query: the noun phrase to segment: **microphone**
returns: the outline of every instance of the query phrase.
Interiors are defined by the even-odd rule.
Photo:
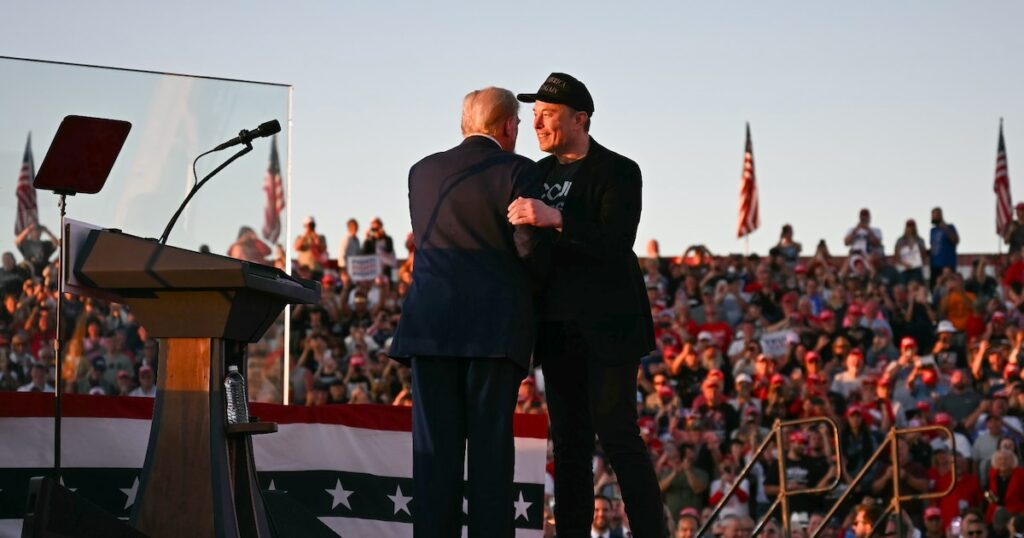
[[[280,123],[276,120],[271,120],[260,125],[252,131],[245,130],[241,130],[238,136],[227,141],[215,147],[212,151],[219,151],[235,145],[244,144],[248,145],[253,139],[270,136],[281,131]]]

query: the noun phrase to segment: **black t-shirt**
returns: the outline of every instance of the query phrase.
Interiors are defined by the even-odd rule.
[[[574,185],[577,181],[578,171],[584,159],[579,160],[566,164],[556,163],[544,180],[541,196],[541,200],[549,206],[562,211],[570,194],[578,192],[579,188],[573,189]],[[544,320],[563,321],[578,319],[578,305],[544,299],[542,309]]]
[[[825,458],[806,455],[801,458],[794,460],[787,456],[785,473],[790,485],[803,489],[816,487],[828,472],[829,466]],[[804,494],[793,496],[790,500],[790,512],[805,512],[809,513],[819,511],[823,508],[822,495]],[[778,460],[773,458],[769,464],[765,479],[765,486],[779,486],[779,475]]]
[[[52,254],[56,251],[56,247],[53,242],[44,240],[24,239],[18,247],[24,258],[32,267],[35,275],[41,275],[42,271],[47,265]]]
[[[1019,251],[1024,245],[1024,226],[1019,221],[1013,220],[1010,225],[1011,230],[1009,236],[1009,251],[1012,252]]]
[[[11,294],[20,295],[25,280],[30,276],[26,270],[19,266],[14,266],[10,272],[0,267],[0,296],[7,294]]]
[[[571,191],[573,185],[577,179],[577,173],[584,159],[580,159],[566,164],[556,163],[545,179],[543,185],[543,189],[541,198],[546,204],[559,210],[564,209],[565,201]]]
[[[869,328],[859,325],[846,328],[842,331],[852,346],[859,348],[863,351],[867,351],[871,347],[874,335],[873,331]]]

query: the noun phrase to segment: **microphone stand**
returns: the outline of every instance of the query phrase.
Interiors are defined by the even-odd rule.
[[[194,185],[167,225],[159,241],[160,245],[165,245],[172,229],[189,201],[190,201],[200,188],[215,175],[225,168],[235,160],[253,150],[253,148],[250,142],[244,142],[245,148],[235,154],[217,167],[200,181]],[[193,173],[195,178],[195,165],[198,160],[204,156],[219,150],[215,148],[197,156],[193,163]]]
[[[66,258],[65,251],[67,236],[65,228],[66,206],[66,196],[74,192],[54,192],[59,195],[60,233],[58,256],[58,297],[55,316],[55,337],[54,341],[55,367],[55,404],[54,427],[54,480],[56,484],[62,485],[61,449],[62,415],[62,394],[64,390],[63,376],[64,354],[64,297],[66,266]]]

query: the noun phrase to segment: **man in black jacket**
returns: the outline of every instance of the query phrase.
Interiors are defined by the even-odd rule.
[[[389,355],[412,362],[413,425],[414,531],[416,538],[461,536],[463,494],[467,498],[469,537],[510,537],[514,535],[513,486],[514,451],[513,418],[520,381],[524,378],[534,343],[534,321],[531,277],[523,258],[531,258],[532,238],[546,232],[524,226],[512,229],[503,212],[519,196],[539,196],[539,176],[534,162],[513,153],[518,131],[518,104],[511,92],[493,87],[469,93],[463,103],[463,142],[452,149],[426,157],[411,168],[409,175],[409,197],[416,256],[412,282]],[[469,474],[465,492],[463,488],[463,469]],[[463,461],[468,447],[468,466]]]
[[[640,359],[655,348],[650,307],[637,257],[632,250],[641,213],[641,174],[638,164],[599,145],[588,133],[595,106],[586,86],[568,74],[552,73],[536,94],[519,94],[519,100],[534,103],[534,126],[541,150],[553,154],[537,163],[544,178],[542,199],[517,199],[508,209],[511,224],[554,228],[560,232],[552,251],[553,260],[543,293],[535,358],[543,364],[555,461],[555,511],[558,537],[588,536],[593,515],[591,466],[595,432],[619,480],[632,534],[638,538],[660,538],[667,534],[657,480],[645,445],[640,438],[636,410],[637,374]]]

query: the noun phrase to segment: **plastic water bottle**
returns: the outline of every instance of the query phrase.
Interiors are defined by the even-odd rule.
[[[224,382],[226,404],[227,420],[229,424],[243,424],[249,422],[249,418],[247,406],[247,393],[244,379],[237,366],[231,365],[228,369],[228,373]]]

